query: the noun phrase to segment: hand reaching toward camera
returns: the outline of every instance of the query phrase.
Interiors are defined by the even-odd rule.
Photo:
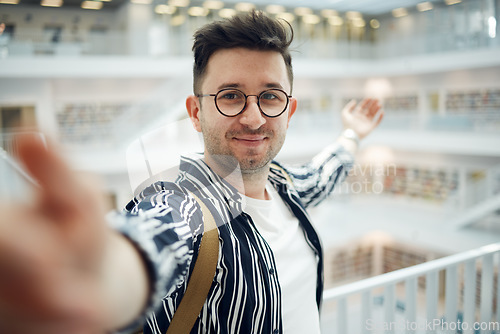
[[[19,159],[40,186],[32,204],[10,203],[0,203],[0,333],[75,334],[105,333],[109,329],[121,326],[138,314],[144,305],[147,286],[143,265],[137,253],[127,240],[106,226],[100,193],[90,183],[71,171],[59,156],[52,150],[47,149],[39,140],[25,137],[19,139]],[[125,284],[118,282],[129,279],[119,266],[124,256],[133,270],[139,272],[139,285],[118,290]],[[139,299],[125,306],[133,308],[132,314],[119,315],[119,305],[129,301],[120,300],[121,296],[131,292]]]

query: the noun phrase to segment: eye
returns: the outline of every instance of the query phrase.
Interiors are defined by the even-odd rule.
[[[264,102],[281,102],[285,100],[286,100],[286,95],[282,92],[278,90],[271,90],[261,93],[260,100]]]
[[[225,94],[221,94],[220,97],[222,99],[226,99],[230,100],[235,99],[238,97],[237,94],[233,93],[223,93]]]
[[[239,100],[243,99],[243,96],[240,92],[236,91],[223,91],[219,94],[218,99],[223,100],[230,101]]]
[[[276,93],[272,92],[265,92],[261,95],[261,99],[268,100],[279,99],[279,97]]]

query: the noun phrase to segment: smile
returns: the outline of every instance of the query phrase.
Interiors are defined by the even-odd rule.
[[[260,145],[269,139],[268,137],[261,135],[242,135],[244,136],[239,136],[231,138],[237,143],[246,146],[258,146]]]
[[[234,137],[233,139],[241,141],[247,141],[251,142],[258,141],[262,141],[268,138],[266,136],[258,135],[249,135],[247,136],[242,136]]]

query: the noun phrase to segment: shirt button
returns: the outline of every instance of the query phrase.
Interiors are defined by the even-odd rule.
[[[277,330],[276,328],[273,332],[273,334],[278,334],[279,332],[278,328]]]
[[[269,271],[270,274],[273,275],[275,271],[274,268],[270,268]]]

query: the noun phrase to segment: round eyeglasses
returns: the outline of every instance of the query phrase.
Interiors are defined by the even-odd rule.
[[[232,88],[226,88],[219,91],[215,94],[200,94],[195,96],[200,97],[213,96],[217,110],[223,115],[229,117],[233,117],[242,113],[245,109],[247,105],[247,98],[251,96],[257,97],[257,104],[262,114],[270,118],[278,117],[285,111],[288,106],[290,96],[283,90],[276,88],[266,90],[257,95],[247,95],[238,89]]]

